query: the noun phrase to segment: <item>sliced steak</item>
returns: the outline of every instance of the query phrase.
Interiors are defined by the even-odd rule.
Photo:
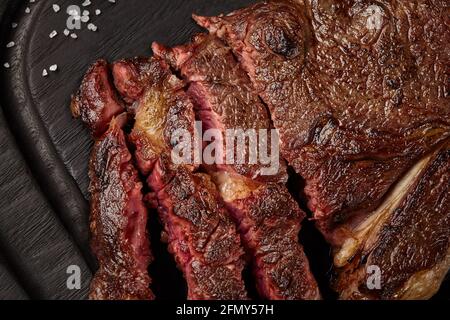
[[[90,130],[95,139],[99,137],[108,129],[111,118],[120,114],[125,110],[123,104],[118,98],[110,80],[110,71],[106,60],[99,60],[90,67],[82,81],[81,87],[76,95],[72,97],[71,106],[72,113],[76,118],[81,117],[81,119]]]
[[[222,133],[220,139],[224,146],[222,157],[217,165],[222,170],[227,170],[247,177],[256,180],[286,183],[288,178],[285,163],[281,161],[277,150],[273,150],[276,158],[276,166],[275,170],[269,170],[270,163],[262,164],[259,157],[251,165],[250,148],[255,148],[257,155],[262,153],[258,148],[258,141],[251,143],[251,130],[255,133],[254,137],[260,138],[260,129],[267,135],[267,147],[262,151],[271,156],[271,121],[267,110],[257,95],[252,94],[252,85],[244,71],[235,60],[230,50],[219,40],[212,37],[208,38],[204,35],[197,35],[195,40],[191,44],[170,49],[156,43],[152,46],[154,53],[165,59],[175,68],[180,71],[190,84],[188,94],[195,102],[196,114],[202,121],[204,130],[217,129]],[[238,149],[237,145],[238,139],[233,139],[234,143],[232,150],[234,165],[226,164],[227,157],[225,149],[227,132],[232,139],[231,134],[238,134],[240,129],[245,135],[245,150]],[[242,159],[238,158],[243,154]]]
[[[262,176],[260,165],[251,165],[247,162],[237,165],[223,163],[207,168],[218,188],[222,197],[238,225],[244,245],[251,257],[258,290],[261,296],[266,299],[318,299],[320,296],[316,282],[309,269],[308,261],[298,240],[301,222],[305,216],[284,185],[286,181],[286,167],[282,165],[270,175]],[[271,131],[270,119],[267,111],[257,96],[252,93],[252,86],[248,77],[235,60],[229,48],[216,38],[198,35],[192,44],[169,49],[157,44],[153,44],[153,51],[168,60],[191,83],[187,94],[195,100],[196,115],[208,129],[219,129],[225,138],[225,130],[250,129]],[[244,150],[233,150],[239,152]]]
[[[369,1],[281,1],[263,2],[224,16],[209,18],[195,16],[196,21],[229,44],[250,76],[257,91],[270,109],[273,123],[280,132],[282,154],[300,175],[306,179],[306,194],[318,225],[331,243],[339,245],[345,241],[347,219],[354,214],[363,215],[377,207],[393,185],[415,163],[450,135],[450,112],[448,94],[450,34],[448,30],[448,4],[444,1],[400,1],[392,0],[381,3]]]
[[[148,176],[148,184],[153,191],[148,200],[156,206],[165,229],[170,251],[174,256],[187,281],[188,287],[188,299],[246,299],[247,295],[242,277],[243,261],[243,251],[238,233],[215,188],[208,176],[194,172],[196,168],[194,164],[174,163],[172,156],[172,150],[180,141],[173,136],[181,129],[193,138],[195,117],[192,103],[183,90],[184,83],[171,73],[167,64],[160,59],[152,58],[150,62],[154,73],[149,79],[144,90],[136,104],[135,124],[130,137],[136,148],[136,158],[141,172]],[[117,78],[126,73],[114,73]],[[117,84],[123,80],[115,78]]]
[[[89,174],[90,178],[91,208],[90,225],[92,237],[92,248],[98,260],[100,266],[91,284],[90,298],[104,300],[153,299],[153,294],[149,288],[150,278],[147,272],[147,268],[152,258],[149,247],[149,242],[146,229],[147,219],[147,211],[143,201],[142,184],[138,178],[138,174],[132,163],[132,157],[127,147],[125,135],[121,128],[118,120],[113,119],[107,132],[100,138],[95,143],[90,162]]]

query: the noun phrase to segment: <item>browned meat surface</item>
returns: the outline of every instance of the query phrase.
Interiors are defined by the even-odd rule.
[[[195,116],[192,103],[183,90],[184,83],[171,73],[167,65],[161,60],[153,58],[150,62],[153,72],[140,98],[135,102],[137,106],[134,127],[130,137],[136,148],[136,158],[141,172],[148,176],[148,184],[154,193],[148,196],[150,201],[157,206],[160,218],[164,226],[169,247],[185,277],[188,285],[188,299],[246,299],[247,295],[242,278],[243,254],[239,236],[220,198],[214,185],[206,175],[194,173],[195,165],[172,163],[171,150],[178,141],[172,139],[177,130],[184,130],[193,136]],[[115,73],[116,78],[127,73]],[[121,83],[122,79],[116,79],[116,83]]]
[[[158,67],[151,58],[138,57],[134,58],[116,61],[112,65],[112,71],[115,87],[125,101],[130,104],[139,99],[144,92],[149,82],[151,82],[151,77],[156,77],[158,78],[162,75],[156,75],[157,72],[165,72]]]
[[[158,163],[152,175],[149,179],[149,184],[155,192],[161,219],[168,235],[169,252],[173,253],[179,266],[183,271],[188,284],[188,298],[195,300],[237,300],[246,299],[247,295],[242,280],[242,271],[245,263],[242,258],[243,252],[235,227],[220,199],[215,186],[207,175],[192,173],[184,167],[178,167],[175,172],[169,172]],[[162,181],[168,174],[172,177],[166,184]]]
[[[283,164],[272,175],[262,176],[259,165],[248,165],[248,158],[246,163],[238,165],[221,164],[208,168],[218,187],[221,195],[237,222],[244,244],[251,257],[258,290],[261,296],[266,299],[318,299],[320,296],[316,282],[309,269],[308,261],[298,240],[298,235],[304,215],[283,184],[286,180],[286,169]],[[225,137],[224,131],[232,129],[271,129],[270,118],[265,108],[259,100],[258,96],[252,93],[252,86],[248,77],[235,60],[229,48],[216,38],[198,35],[192,44],[169,49],[157,44],[153,44],[153,50],[156,54],[164,57],[175,66],[190,83],[188,94],[195,100],[196,115],[207,128],[219,129]],[[255,179],[265,181],[258,183]]]
[[[151,256],[146,228],[147,220],[147,211],[142,198],[142,184],[138,178],[137,172],[132,163],[132,157],[127,147],[124,133],[115,118],[113,119],[107,132],[96,141],[91,157],[89,174],[91,181],[90,189],[91,197],[91,208],[90,225],[92,237],[92,248],[99,262],[99,268],[91,284],[90,299],[106,300],[153,299],[153,294],[149,288],[150,278],[147,272],[147,268],[152,258]]]
[[[301,1],[268,1],[222,16],[209,18],[194,16],[197,22],[229,45],[250,77],[255,90],[269,108],[274,125],[280,132],[282,155],[306,181],[305,192],[318,227],[335,249],[335,263],[339,276],[337,287],[342,298],[401,299],[428,298],[437,290],[450,265],[448,255],[448,205],[444,159],[433,177],[432,153],[450,134],[449,72],[450,60],[449,4],[445,1],[393,0],[380,2],[347,0]],[[369,266],[380,266],[382,273],[381,289],[369,290],[366,286]],[[425,175],[429,180],[417,180]]]
[[[198,23],[226,41],[231,46],[250,76],[257,91],[269,108],[275,126],[280,132],[282,154],[300,175],[306,179],[306,194],[318,225],[331,243],[339,245],[345,240],[344,231],[337,227],[355,213],[363,214],[377,207],[392,185],[416,162],[450,134],[450,112],[448,96],[450,35],[449,27],[448,1],[394,0],[381,2],[340,0],[308,1],[268,1],[240,10],[225,16],[209,18],[195,17]]]
[[[258,134],[260,130],[266,130],[269,148],[270,146],[271,123],[269,114],[257,95],[252,94],[252,86],[245,72],[234,59],[229,48],[225,47],[220,40],[213,38],[206,39],[204,35],[198,35],[192,44],[169,49],[155,43],[153,47],[154,53],[166,59],[174,68],[178,69],[190,84],[188,94],[195,102],[196,114],[202,121],[204,131],[212,128],[221,130],[223,144],[226,145],[226,130],[241,130],[245,131],[252,129]],[[261,164],[260,159],[254,164],[250,164],[249,152],[251,145],[248,135],[246,141],[246,150],[238,150],[236,144],[233,148],[235,165],[217,164],[221,170],[230,170],[235,173],[257,180],[279,182],[287,182],[287,177],[286,167],[277,154],[278,168],[275,172],[268,171],[269,164]],[[245,153],[244,161],[239,161],[238,155]],[[226,162],[225,149],[222,153],[222,163]],[[271,150],[266,148],[267,155],[271,156]]]
[[[376,234],[376,238],[372,241],[368,240],[341,271],[337,284],[342,298],[346,299],[377,298],[386,299],[431,298],[437,291],[446,274],[450,267],[450,144],[446,144],[438,154],[433,156],[415,183],[409,188],[398,206]],[[380,289],[369,290],[366,284],[369,276],[366,271],[367,266],[378,266],[382,272]]]
[[[93,64],[87,72],[83,80],[80,88],[77,94],[72,98],[71,107],[72,112],[75,117],[81,117],[81,119],[90,130],[95,139],[99,137],[108,129],[111,119],[124,111],[124,107],[118,98],[110,81],[110,71],[106,60],[100,60]]]

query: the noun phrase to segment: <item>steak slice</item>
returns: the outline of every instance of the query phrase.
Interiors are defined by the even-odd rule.
[[[199,300],[241,300],[247,297],[242,278],[242,272],[245,263],[242,258],[243,252],[240,243],[240,239],[233,222],[230,218],[218,194],[215,186],[207,175],[192,173],[183,166],[177,167],[175,172],[170,172],[170,169],[164,168],[159,161],[149,179],[149,184],[155,192],[158,205],[158,210],[168,236],[169,250],[174,256],[188,283],[188,299]],[[168,175],[172,177],[167,183],[162,182]]]
[[[257,165],[250,165],[246,162],[237,166],[226,163],[208,167],[208,171],[219,189],[222,197],[237,223],[245,247],[251,257],[258,290],[262,298],[269,299],[319,299],[320,295],[316,282],[309,269],[308,261],[298,240],[301,222],[305,216],[284,185],[287,179],[286,167],[282,165],[280,169],[267,176],[260,175],[262,169]],[[235,60],[230,50],[218,39],[199,34],[191,44],[168,49],[158,44],[153,44],[153,51],[168,60],[191,83],[187,94],[195,101],[196,115],[208,129],[220,129],[224,138],[226,130],[242,129],[271,130],[271,125],[269,115],[257,96],[252,93],[252,86],[248,77]],[[243,150],[233,150],[239,152]]]
[[[196,114],[202,121],[204,130],[217,129],[222,133],[220,139],[224,146],[220,163],[216,163],[219,169],[229,171],[256,180],[286,183],[288,178],[285,162],[280,161],[279,154],[275,153],[277,168],[270,170],[267,164],[262,164],[258,156],[256,163],[250,164],[249,149],[258,146],[257,142],[251,144],[250,129],[258,136],[262,129],[267,135],[267,143],[269,147],[264,150],[269,157],[272,151],[270,147],[271,141],[271,121],[267,110],[257,95],[252,94],[252,86],[245,72],[235,60],[229,48],[225,47],[221,41],[212,37],[208,38],[204,35],[197,35],[195,40],[189,45],[168,49],[157,43],[153,44],[154,53],[169,62],[175,69],[180,70],[182,74],[190,84],[188,94],[194,102]],[[233,147],[233,165],[227,164],[225,148],[227,133],[239,134],[238,129],[246,134],[245,150],[238,150],[237,143]],[[243,161],[239,161],[238,156],[243,154]],[[262,150],[254,150],[260,154]]]
[[[120,114],[125,110],[123,104],[118,98],[114,89],[110,81],[110,73],[108,65],[105,60],[99,60],[90,67],[82,81],[81,87],[76,95],[72,97],[71,106],[72,113],[76,118],[81,117],[81,119],[90,130],[94,138],[99,138],[108,128],[112,118]]]
[[[149,288],[151,280],[147,272],[147,267],[152,259],[149,247],[149,242],[146,229],[147,219],[147,211],[144,204],[141,190],[142,184],[138,178],[138,174],[132,163],[132,157],[128,149],[124,133],[121,128],[117,119],[113,119],[107,132],[95,142],[91,157],[89,168],[91,201],[91,208],[90,225],[92,237],[92,248],[98,260],[100,266],[91,284],[90,299],[106,300],[153,299],[153,294]]]
[[[282,155],[306,181],[306,193],[317,224],[329,241],[335,245],[342,245],[348,233],[347,220],[356,215],[361,219],[378,206],[396,181],[400,179],[408,169],[450,135],[450,112],[448,94],[450,34],[448,30],[448,3],[441,1],[386,1],[382,4],[369,1],[266,1],[224,16],[210,18],[194,16],[197,22],[228,43],[249,75],[257,91],[270,110],[274,125],[280,132]]]
[[[135,124],[130,137],[136,148],[135,155],[141,172],[148,177],[147,182],[153,193],[147,197],[157,208],[166,233],[170,251],[174,256],[188,284],[188,299],[246,299],[247,295],[242,277],[243,261],[243,251],[238,233],[213,184],[208,176],[194,172],[196,168],[195,164],[174,163],[171,149],[181,141],[173,138],[177,131],[182,130],[193,137],[195,117],[192,103],[183,90],[184,83],[171,73],[167,64],[160,59],[152,58],[149,62],[152,73],[136,104]],[[119,77],[133,73],[123,72],[123,68],[134,68],[132,60],[121,63],[122,72],[115,72],[116,83],[126,83]]]

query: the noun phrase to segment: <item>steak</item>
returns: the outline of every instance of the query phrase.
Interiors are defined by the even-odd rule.
[[[338,227],[355,214],[363,214],[377,207],[393,185],[415,163],[450,135],[450,111],[448,99],[448,82],[450,34],[448,30],[448,4],[444,1],[387,1],[382,4],[369,1],[266,1],[224,16],[209,18],[194,16],[197,22],[229,44],[250,76],[257,92],[269,107],[274,125],[280,132],[282,155],[306,181],[306,193],[317,224],[331,243],[340,245],[345,238],[346,229]]]
[[[138,178],[138,174],[132,163],[132,157],[127,147],[125,135],[121,128],[117,119],[113,119],[107,132],[95,142],[91,157],[89,173],[90,179],[91,207],[90,226],[92,238],[92,248],[98,260],[100,266],[91,284],[90,299],[105,300],[154,299],[153,294],[149,288],[150,278],[147,272],[147,267],[152,259],[149,247],[149,242],[146,229],[147,219],[147,210],[144,204],[141,190],[142,184]]]
[[[448,5],[447,1],[395,0],[381,2],[348,0],[300,1],[267,1],[218,17],[193,16],[197,22],[229,45],[250,77],[255,91],[269,108],[273,123],[280,133],[281,153],[295,171],[305,179],[305,193],[316,224],[335,249],[335,264],[338,275],[337,288],[342,298],[409,299],[430,297],[436,290],[450,266],[449,258],[448,208],[445,152],[434,161],[431,155],[450,137],[449,78],[450,62],[448,54],[450,47]],[[382,289],[367,289],[368,272],[374,266],[381,269]]]
[[[88,127],[95,138],[99,138],[108,128],[112,118],[122,113],[125,109],[122,103],[117,97],[116,92],[111,83],[110,72],[106,60],[99,60],[90,67],[83,80],[80,88],[77,94],[72,98],[71,105],[72,114],[76,117],[80,117],[83,122]]]
[[[164,227],[169,247],[185,277],[188,285],[188,299],[222,299],[235,300],[246,299],[247,295],[242,277],[242,271],[244,266],[243,251],[236,228],[219,196],[215,186],[207,175],[196,172],[197,167],[192,164],[177,164],[172,161],[171,150],[179,141],[173,138],[176,131],[183,130],[193,137],[195,117],[192,103],[183,90],[184,83],[171,73],[169,67],[161,59],[151,58],[146,70],[153,70],[144,88],[139,88],[140,82],[135,80],[141,76],[125,69],[136,70],[136,60],[122,61],[119,67],[115,66],[115,83],[128,83],[128,88],[120,91],[126,94],[124,98],[133,98],[134,92],[140,92],[136,105],[135,123],[130,138],[136,148],[135,156],[141,172],[148,177],[147,182],[152,191],[148,198],[157,208]]]
[[[377,231],[366,231],[369,235],[361,247],[341,270],[336,286],[341,293],[342,299],[429,299],[437,292],[450,266],[450,143],[447,143],[442,149],[427,158],[413,183],[407,187],[405,195],[399,199],[399,205],[392,207],[393,213],[386,215],[378,214],[377,218],[386,220]],[[382,270],[381,287],[373,290],[368,290],[366,285],[369,276],[366,271],[369,266],[376,266]]]
[[[99,262],[99,268],[92,281],[89,298],[97,300],[106,300],[153,299],[154,295],[149,287],[151,280],[146,270],[152,259],[147,232],[147,210],[143,200],[142,187],[130,153],[122,127],[127,121],[127,114],[118,114],[125,110],[111,82],[109,67],[105,60],[99,60],[90,67],[76,96],[72,98],[71,108],[74,116],[81,118],[96,139],[89,164],[90,190],[91,197],[90,208],[91,247]]]
[[[237,223],[244,245],[252,260],[258,291],[263,299],[318,299],[320,296],[316,282],[309,269],[309,264],[298,239],[301,222],[305,216],[284,185],[287,179],[286,167],[283,165],[271,175],[263,175],[260,165],[250,165],[246,162],[238,165],[223,163],[206,167],[219,189],[221,195]],[[219,129],[222,134],[221,139],[225,140],[225,130],[244,129],[265,130],[270,131],[271,126],[269,114],[257,96],[252,93],[252,85],[248,77],[235,60],[230,50],[218,39],[199,34],[191,44],[168,49],[158,44],[153,45],[154,53],[168,60],[191,83],[187,93],[195,101],[196,114],[207,129]],[[234,153],[246,151],[233,149]]]

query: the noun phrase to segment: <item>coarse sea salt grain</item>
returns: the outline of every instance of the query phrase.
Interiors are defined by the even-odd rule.
[[[25,12],[25,13],[29,14],[31,11],[29,7],[26,7]]]
[[[96,9],[95,12],[95,13],[97,16],[101,14],[101,10],[100,9]]]
[[[60,6],[57,4],[53,4],[52,7],[55,13],[59,12],[60,10]]]
[[[48,73],[46,69],[45,68],[42,72],[42,76],[44,77],[48,76]]]
[[[52,64],[49,68],[50,71],[55,72],[58,68],[58,67],[55,63],[53,66]]]
[[[13,41],[9,42],[6,46],[6,48],[11,48],[15,46],[15,43]]]
[[[58,34],[56,30],[53,30],[49,35],[50,38],[55,38],[53,37],[57,36],[57,34]]]
[[[7,61],[6,64],[5,62],[3,66],[8,69],[9,67],[10,69],[10,65]]]
[[[17,28],[18,24],[14,22],[11,24],[11,26],[13,29]]]
[[[91,5],[91,1],[87,0],[83,2],[82,5],[83,6],[85,7]]]
[[[81,21],[84,23],[86,23],[90,20],[89,16],[84,15],[81,17]]]
[[[65,36],[69,36],[70,32],[68,29],[64,29],[63,33]]]
[[[112,3],[116,3],[116,0],[108,0],[108,2]]]
[[[94,24],[93,23],[89,23],[87,27],[88,29],[88,30],[96,32],[94,31],[97,31],[98,27]]]
[[[78,38],[77,34],[73,33],[69,36],[71,36],[71,38],[76,39]]]

